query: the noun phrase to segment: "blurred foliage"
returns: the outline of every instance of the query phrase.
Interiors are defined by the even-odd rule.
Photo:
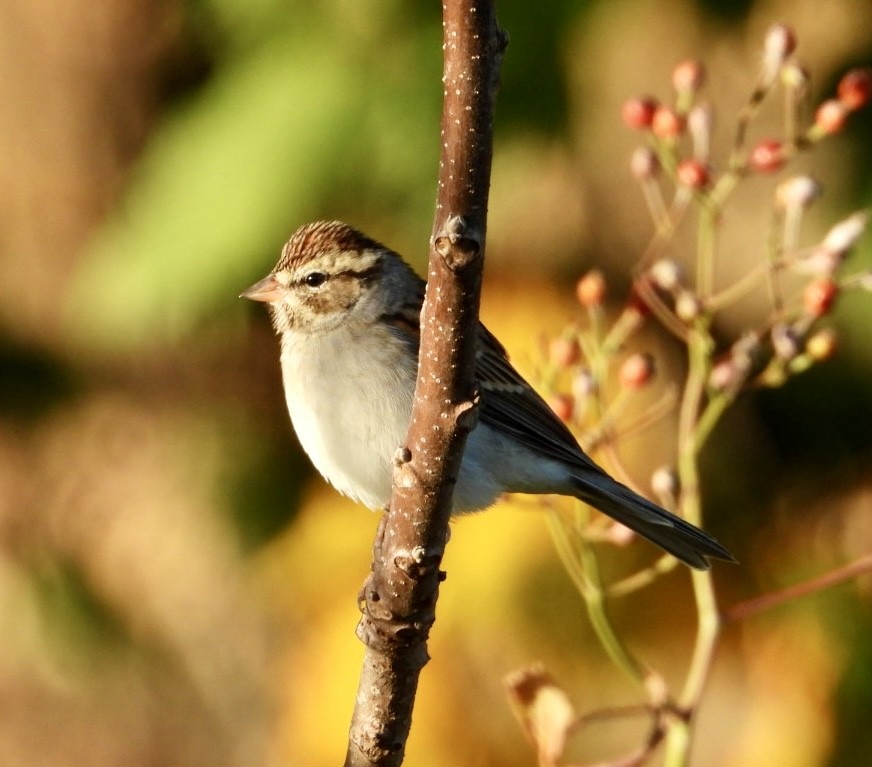
[[[277,347],[262,309],[235,298],[272,265],[288,232],[315,216],[347,219],[422,264],[432,215],[439,142],[441,50],[440,5],[396,0],[98,0],[88,5],[12,0],[0,6],[0,610],[5,640],[0,656],[0,765],[321,765],[343,754],[359,660],[355,595],[366,573],[375,521],[314,478],[290,431],[279,380]],[[636,139],[619,124],[620,103],[630,94],[666,91],[672,64],[689,55],[706,59],[712,74],[708,95],[726,110],[739,103],[757,69],[762,31],[775,19],[793,23],[819,100],[846,67],[872,63],[867,1],[559,0],[541,8],[519,0],[500,0],[497,12],[511,36],[498,103],[484,317],[528,373],[542,336],[561,327],[575,309],[569,280],[594,263],[606,270],[615,303],[650,229],[641,198],[625,168]],[[582,710],[626,702],[630,690],[603,659],[555,559],[540,515],[522,501],[455,524],[429,664],[424,673],[407,762],[417,765],[530,765],[534,759],[506,704],[501,678],[509,671],[541,659]],[[794,581],[870,549],[872,441],[868,302],[840,305],[841,358],[785,389],[743,402],[720,428],[705,458],[715,534],[739,552],[744,566],[717,574],[727,603]],[[698,764],[864,765],[869,697],[868,582],[862,581],[730,630],[699,722]],[[691,615],[685,581],[674,575],[648,594],[614,602],[614,619],[640,653],[669,675],[679,672]],[[809,242],[837,217],[872,200],[868,112],[807,166],[828,184]],[[724,271],[759,258],[769,200],[752,197],[732,212],[748,232],[727,245]],[[638,478],[669,458],[662,433],[629,440],[622,457]],[[578,760],[605,759],[637,731],[590,728]],[[663,370],[681,371],[674,346],[652,333],[644,337]],[[641,547],[613,556],[616,570],[651,554]],[[859,257],[872,264],[868,235]]]

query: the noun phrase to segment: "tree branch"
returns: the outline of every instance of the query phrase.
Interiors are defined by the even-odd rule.
[[[436,210],[430,249],[427,292],[421,316],[421,342],[415,399],[406,445],[397,452],[393,496],[375,541],[372,571],[361,592],[362,617],[357,632],[366,647],[349,737],[345,767],[402,764],[419,673],[428,660],[426,642],[434,620],[439,581],[445,578],[440,566],[447,538],[452,496],[467,435],[475,425],[476,407],[474,367],[492,149],[492,121],[499,66],[507,38],[497,25],[492,0],[443,0],[444,93],[441,131],[442,143]]]

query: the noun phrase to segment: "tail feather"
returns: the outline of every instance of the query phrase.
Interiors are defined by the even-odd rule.
[[[601,511],[674,556],[692,568],[703,570],[710,569],[709,557],[735,562],[735,557],[724,547],[702,530],[683,519],[665,510],[603,473],[583,478],[573,477],[577,498]]]

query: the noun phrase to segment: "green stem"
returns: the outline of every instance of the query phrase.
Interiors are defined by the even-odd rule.
[[[716,220],[720,210],[719,206],[713,204],[709,201],[704,200],[701,209],[701,218],[698,231],[697,256],[697,290],[700,297],[705,301],[712,295],[714,287],[714,265],[716,246]]]
[[[558,553],[570,576],[584,598],[591,624],[604,650],[615,665],[620,668],[634,680],[644,685],[649,676],[649,672],[627,648],[616,633],[607,614],[603,590],[597,560],[588,542],[580,538],[577,551],[569,535],[566,526],[557,511],[552,510],[548,516],[549,528],[554,539]]]
[[[713,410],[714,401],[705,412],[708,416],[701,431],[701,414],[713,343],[707,329],[699,325],[693,329],[688,343],[689,369],[679,420],[679,456],[678,467],[682,490],[681,509],[684,517],[693,524],[701,524],[702,512],[699,485],[698,459],[702,444],[722,411],[720,404]],[[710,571],[693,571],[692,584],[697,610],[697,634],[686,679],[679,701],[680,708],[688,716],[670,720],[666,740],[664,764],[668,767],[686,767],[689,759],[692,731],[691,727],[692,715],[700,699],[717,645],[720,623],[713,581]]]

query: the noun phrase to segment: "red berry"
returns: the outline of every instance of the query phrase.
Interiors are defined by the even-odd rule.
[[[816,318],[826,315],[830,311],[839,291],[838,283],[827,277],[821,277],[810,282],[803,291],[803,303],[806,313]]]
[[[753,170],[763,173],[770,173],[778,170],[785,164],[784,148],[782,143],[776,140],[762,140],[753,149],[749,158],[749,164]]]
[[[634,129],[641,130],[651,127],[653,117],[658,107],[657,101],[650,97],[636,97],[628,100],[623,104],[621,113],[625,124]]]
[[[676,171],[679,182],[683,185],[693,189],[700,189],[705,187],[708,183],[710,179],[708,170],[705,165],[698,160],[694,159],[686,159],[679,163]]]
[[[839,101],[849,110],[855,110],[866,105],[872,97],[872,68],[859,68],[851,70],[844,75],[838,85],[837,93]]]
[[[652,130],[656,136],[662,139],[676,138],[682,134],[685,128],[686,123],[686,119],[670,107],[661,106],[656,109],[653,115],[651,126]]]
[[[843,102],[835,99],[829,99],[821,104],[818,108],[815,115],[815,125],[821,129],[825,135],[831,135],[840,131],[843,127],[849,110]]]

